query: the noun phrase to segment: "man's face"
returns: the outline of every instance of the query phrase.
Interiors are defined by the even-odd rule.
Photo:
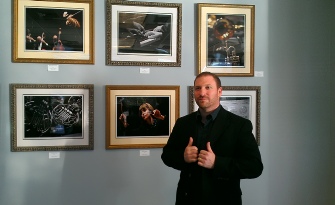
[[[53,37],[53,42],[57,42],[58,40],[58,38],[55,34]]]
[[[203,76],[198,78],[195,82],[194,89],[194,97],[196,102],[200,109],[201,109],[206,112],[210,112],[217,108],[219,106],[220,102],[220,97],[222,93],[222,87],[218,88],[214,79],[212,76]]]

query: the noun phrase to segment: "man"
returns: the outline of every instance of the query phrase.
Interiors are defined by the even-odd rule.
[[[54,35],[53,38],[53,46],[52,50],[65,50],[64,46],[63,45],[61,40],[57,38],[59,37],[56,35]],[[59,34],[60,36],[60,32],[59,30]]]
[[[27,29],[26,40],[26,49],[28,50],[32,50],[34,49],[34,45],[36,41],[32,36],[31,38],[31,33],[29,29]]]
[[[48,46],[48,44],[49,43],[45,42],[44,37],[44,33],[42,33],[42,36],[37,36],[37,38],[35,42],[35,50],[47,50]]]
[[[220,79],[215,75],[209,72],[202,72],[194,79],[194,97],[199,109],[195,112],[180,118],[176,122],[172,132],[167,143],[163,149],[162,158],[163,162],[168,166],[181,171],[176,196],[176,205],[242,205],[240,183],[240,179],[251,178],[255,178],[261,175],[263,167],[259,150],[255,139],[252,133],[252,125],[250,121],[227,111],[220,104],[220,97],[222,93],[222,89]]]

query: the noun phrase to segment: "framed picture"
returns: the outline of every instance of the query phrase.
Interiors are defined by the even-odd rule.
[[[13,47],[12,52],[13,62],[37,63],[72,64],[94,64],[94,10],[93,0],[27,0],[14,0],[14,12]]]
[[[91,84],[10,84],[11,96],[11,120],[12,124],[11,147],[12,151],[49,151],[72,150],[94,150],[93,111],[93,90],[94,86]]]
[[[198,14],[198,73],[206,71],[212,72],[220,76],[254,76],[254,38],[255,6],[253,5],[212,4],[202,4],[197,4]]]
[[[107,33],[106,38],[106,64],[118,66],[160,66],[181,67],[181,42],[182,4],[172,3],[141,2],[133,1],[129,1],[107,0],[106,13],[106,29]]]
[[[222,86],[223,91],[220,99],[220,103],[226,110],[242,117],[248,119],[252,122],[253,126],[253,134],[259,146],[260,144],[260,100],[261,86]],[[198,107],[194,99],[194,93],[193,86],[189,86],[189,100],[190,98],[189,111],[190,113],[196,111]]]
[[[163,147],[166,143],[171,132],[175,122],[179,116],[179,86],[154,86],[146,85],[142,86],[118,85],[106,85],[106,149],[125,148],[154,148]]]

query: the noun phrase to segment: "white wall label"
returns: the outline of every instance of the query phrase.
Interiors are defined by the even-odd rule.
[[[263,71],[255,71],[255,77],[264,77],[264,75]]]
[[[59,65],[48,65],[48,71],[59,71]]]
[[[143,74],[149,74],[150,72],[150,68],[146,68],[140,67],[140,73]]]
[[[49,159],[61,158],[60,157],[60,152],[49,152]]]
[[[150,150],[140,150],[140,156],[150,156]]]

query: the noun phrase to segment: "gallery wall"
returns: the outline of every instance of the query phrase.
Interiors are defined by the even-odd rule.
[[[60,205],[80,204],[85,205],[97,204],[130,205],[170,205],[174,203],[176,187],[179,177],[179,172],[165,166],[160,159],[162,148],[105,150],[105,85],[180,85],[180,116],[188,114],[189,107],[188,86],[192,85],[196,72],[196,43],[197,26],[196,5],[199,1],[169,1],[169,3],[182,3],[182,46],[180,67],[165,67],[151,66],[149,74],[140,74],[140,66],[106,66],[106,45],[105,0],[96,0],[94,11],[95,49],[95,61],[94,65],[80,64],[59,64],[59,71],[48,71],[48,63],[13,63],[11,54],[13,39],[11,29],[13,16],[11,0],[2,0],[0,6],[2,35],[0,60],[0,204],[9,205]],[[335,97],[334,70],[335,63],[334,58],[334,4],[331,0],[314,1],[290,0],[221,1],[213,0],[200,3],[249,4],[255,5],[255,71],[263,73],[263,77],[221,77],[223,86],[261,86],[260,148],[264,165],[264,172],[258,179],[242,180],[243,202],[247,205],[325,205],[334,204],[335,199],[334,130],[334,101]],[[11,105],[9,83],[53,84],[94,84],[94,150],[59,151],[59,158],[49,159],[49,151],[11,152]],[[139,156],[142,150],[150,152],[149,156]]]
[[[332,79],[334,79],[335,73],[335,58],[331,57],[330,67],[331,69],[331,73]],[[335,43],[335,39],[332,39],[330,47],[330,51],[331,56],[334,56],[334,51],[332,48],[334,47]],[[333,145],[335,142],[335,137],[334,139],[335,133],[335,128],[333,125],[332,127],[331,132],[332,139],[331,144]],[[330,28],[332,37],[335,33],[335,19],[331,18],[332,20],[332,25],[334,25]],[[333,92],[331,92],[331,102],[332,104],[335,100],[335,93]],[[334,80],[331,80],[331,90],[333,91],[335,87],[335,83]],[[335,190],[335,178],[334,177],[331,183],[332,185],[332,190]],[[335,114],[335,110],[334,106],[331,106],[331,110],[332,116]],[[330,123],[332,125],[334,124],[335,120],[334,117],[333,117],[332,117]],[[331,156],[334,157],[335,157],[335,151],[333,148],[332,151]],[[335,168],[335,164],[332,164],[332,171],[334,174]],[[335,2],[332,2],[331,7],[333,9],[335,9]]]

